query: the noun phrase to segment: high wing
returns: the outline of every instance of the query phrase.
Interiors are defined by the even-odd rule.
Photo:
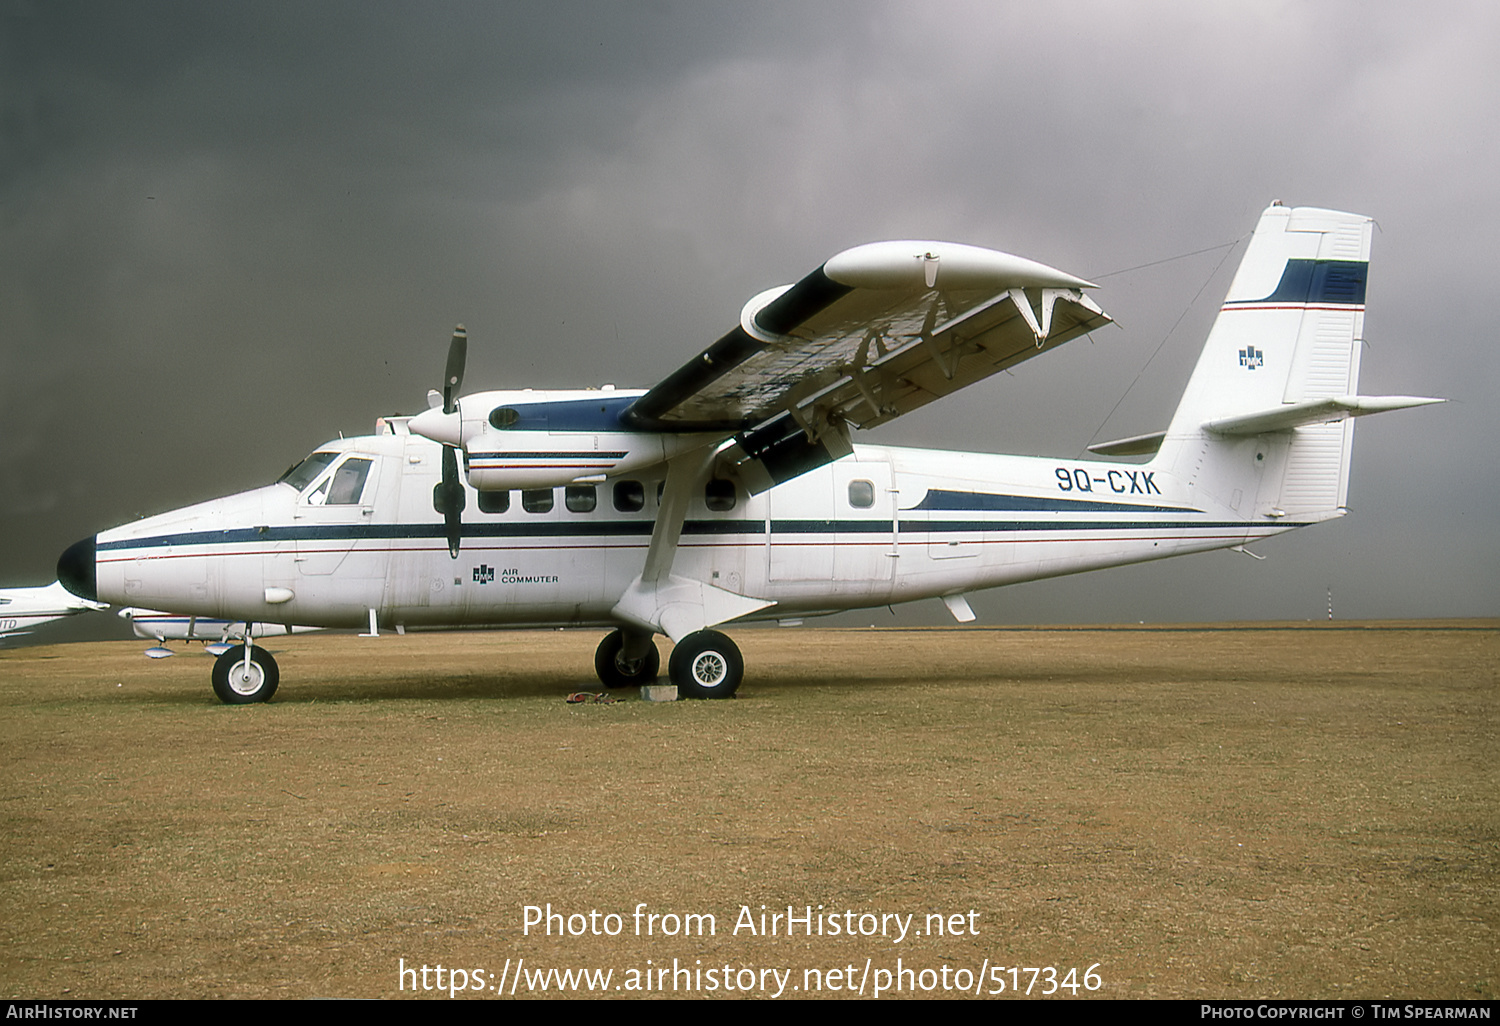
[[[1091,283],[1038,262],[992,250],[945,242],[895,241],[863,245],[840,253],[795,284],[762,292],[745,306],[738,326],[635,401],[622,418],[638,430],[733,433],[738,444],[720,457],[755,492],[849,453],[848,427],[872,428],[1097,328],[1112,320],[1083,292]]]
[[[433,499],[449,526],[449,553],[456,559],[462,536],[463,489],[458,488],[457,450],[462,450],[466,482],[480,492],[592,485],[628,473],[666,466],[643,570],[611,609],[643,651],[653,632],[679,640],[701,629],[765,609],[775,603],[673,573],[674,560],[689,509],[709,476],[729,479],[755,494],[851,453],[850,427],[871,428],[1111,322],[1084,291],[1091,283],[1034,261],[979,247],[928,241],[871,243],[841,252],[795,284],[766,291],[746,303],[738,325],[661,383],[644,393],[596,392],[544,393],[505,391],[473,393],[456,399],[468,337],[460,328],[450,346],[444,393],[430,392],[431,410],[410,419],[408,430],[445,445],[444,483]]]

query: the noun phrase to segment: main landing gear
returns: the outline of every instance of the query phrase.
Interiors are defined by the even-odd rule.
[[[743,658],[737,647],[727,636],[712,630],[701,630],[688,636],[674,648],[669,659],[669,674],[682,696],[692,698],[731,698],[743,679]]]
[[[617,629],[603,639],[596,651],[595,666],[597,677],[607,688],[620,688],[650,684],[656,680],[660,667],[660,655],[650,634],[632,632],[628,637],[624,629]]]
[[[212,673],[213,688],[220,701],[227,704],[246,704],[269,701],[279,685],[279,668],[269,652],[262,648],[251,646],[247,660],[245,643],[232,647],[217,657]]]
[[[669,657],[668,672],[680,695],[689,698],[728,698],[733,696],[743,679],[744,664],[742,655],[731,639],[715,630],[701,630],[690,635],[677,644]],[[595,669],[601,682],[612,688],[649,684],[655,680],[660,668],[660,657],[650,637],[619,629],[604,638],[596,652]]]

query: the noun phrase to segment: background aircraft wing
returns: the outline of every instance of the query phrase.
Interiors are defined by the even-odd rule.
[[[85,611],[104,609],[107,605],[78,598],[68,593],[58,582],[42,587],[0,589],[0,642],[21,637],[43,624]]]
[[[993,250],[942,242],[900,241],[868,244],[840,253],[797,283],[760,294],[744,306],[739,325],[637,400],[626,415],[638,427],[666,431],[725,431],[735,434],[738,445],[730,460],[756,491],[850,452],[848,427],[873,427],[1109,323],[1110,319],[1084,292],[1089,282],[1034,261]]]

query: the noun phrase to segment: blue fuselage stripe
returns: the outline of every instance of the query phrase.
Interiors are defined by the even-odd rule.
[[[1086,500],[930,489],[919,504],[907,509],[919,511],[1030,512],[1099,512],[1142,513],[1198,513],[1202,511],[1187,507],[1154,505],[1093,499]],[[1123,481],[1128,471],[1119,471]]]
[[[771,535],[899,534],[905,541],[924,534],[985,533],[1149,531],[1283,529],[1308,525],[1300,522],[1253,524],[1243,521],[1190,520],[1174,519],[1126,521],[1104,520],[1064,520],[1050,520],[889,520],[775,520],[770,522]],[[327,525],[202,531],[98,542],[99,553],[192,546],[214,546],[318,541],[355,543],[376,541],[446,539],[443,523],[390,525]],[[653,523],[644,520],[585,523],[554,522],[527,524],[463,524],[463,539],[562,539],[649,538]],[[765,537],[767,524],[762,520],[699,520],[685,523],[683,536]]]

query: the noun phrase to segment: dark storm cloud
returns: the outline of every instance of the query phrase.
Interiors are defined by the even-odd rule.
[[[68,4],[5,6],[0,101],[0,418],[0,581],[44,583],[55,552],[76,538],[125,519],[262,482],[329,435],[367,431],[375,414],[420,407],[454,321],[471,327],[470,387],[652,383],[730,325],[749,294],[798,276],[841,247],[881,237],[948,237],[1011,250],[1093,277],[1120,326],[903,421],[867,441],[1076,455],[1088,441],[1162,427],[1234,266],[1222,249],[1125,275],[1110,272],[1241,238],[1270,198],[1355,209],[1378,216],[1363,391],[1448,395],[1464,402],[1360,424],[1349,520],[1267,546],[1266,565],[1224,554],[996,593],[975,604],[990,619],[1093,619],[1316,615],[1327,584],[1360,597],[1348,615],[1493,614],[1497,600],[1496,485],[1481,445],[1500,425],[1491,407],[1498,362],[1487,339],[1497,204],[1485,175],[1500,145],[1482,126],[1500,121],[1492,60],[1500,19],[1484,5],[1256,4]]]
[[[169,160],[207,151],[272,166],[289,160],[294,172],[317,168],[417,180],[439,186],[476,186],[468,177],[473,155],[502,161],[508,175],[485,183],[488,196],[505,196],[546,185],[549,165],[611,148],[645,93],[701,64],[770,45],[765,20],[739,5],[659,4],[227,4],[49,4],[15,8],[7,19],[12,52],[6,122],[7,178],[23,166],[96,151]]]

